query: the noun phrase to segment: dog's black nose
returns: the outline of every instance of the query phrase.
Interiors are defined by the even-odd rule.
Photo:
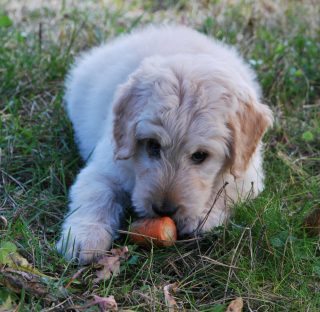
[[[160,216],[171,216],[175,214],[178,209],[178,206],[168,201],[164,201],[162,205],[160,206],[159,206],[155,204],[152,205],[152,208],[155,213]]]

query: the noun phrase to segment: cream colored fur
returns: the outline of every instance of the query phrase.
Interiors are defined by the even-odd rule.
[[[82,264],[89,262],[109,248],[118,230],[126,201],[126,194],[130,195],[134,210],[141,216],[155,216],[153,205],[160,207],[166,213],[162,203],[169,202],[179,208],[172,217],[175,221],[181,235],[209,230],[226,222],[233,204],[249,195],[254,198],[263,188],[263,176],[261,149],[261,139],[265,131],[272,123],[272,114],[269,108],[260,102],[260,90],[253,72],[233,48],[222,44],[195,31],[182,26],[158,27],[150,26],[96,48],[84,54],[76,61],[67,78],[65,99],[69,116],[73,124],[81,155],[88,162],[79,174],[70,192],[69,212],[64,222],[58,248],[67,259],[78,258]],[[147,150],[148,139],[156,140],[161,146],[160,158],[151,157]],[[205,151],[209,156],[200,164],[194,164],[191,156],[198,151]],[[229,182],[219,198],[217,194],[225,182]]]

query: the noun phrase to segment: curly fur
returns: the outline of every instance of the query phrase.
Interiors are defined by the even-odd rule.
[[[81,155],[87,163],[78,176],[70,192],[69,214],[64,223],[58,247],[68,260],[76,256],[82,264],[89,262],[110,247],[119,226],[124,206],[125,194],[130,194],[133,208],[141,216],[155,216],[154,204],[166,213],[164,203],[170,203],[178,208],[172,217],[176,222],[180,235],[193,233],[201,227],[201,231],[206,231],[227,221],[232,205],[250,194],[254,198],[263,188],[262,149],[261,138],[272,122],[272,112],[260,99],[260,89],[253,72],[234,49],[188,28],[179,26],[156,27],[152,26],[121,37],[85,53],[76,61],[67,78],[65,99],[69,116],[73,124]],[[149,138],[155,140],[161,145],[160,158],[154,159],[146,152],[146,142]],[[208,152],[207,160],[198,165],[191,162],[191,155],[199,150]],[[220,197],[215,197],[225,182],[229,183]]]

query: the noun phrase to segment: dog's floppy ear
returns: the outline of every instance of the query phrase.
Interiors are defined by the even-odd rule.
[[[128,82],[120,87],[117,91],[113,108],[114,117],[113,126],[113,134],[115,142],[115,159],[120,160],[127,159],[133,156],[135,152],[136,143],[135,138],[135,130],[138,116],[142,110],[142,97],[138,95],[135,86],[135,81],[131,78]]]
[[[240,103],[240,108],[234,115],[229,118],[228,124],[227,124],[231,132],[230,152],[230,172],[235,177],[239,177],[247,168],[250,160],[267,129],[272,125],[273,117],[271,110],[266,105],[252,102],[250,103]]]

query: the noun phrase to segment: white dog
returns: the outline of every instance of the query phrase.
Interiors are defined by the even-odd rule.
[[[80,57],[70,72],[66,84],[66,99],[68,114],[73,124],[81,155],[88,163],[81,171],[71,189],[69,212],[63,225],[62,236],[57,246],[67,259],[77,258],[82,263],[87,263],[110,248],[120,223],[126,199],[129,193],[135,211],[142,217],[147,216],[168,215],[173,218],[181,235],[206,231],[224,223],[230,215],[230,206],[236,201],[247,198],[249,193],[254,198],[263,188],[263,175],[261,149],[261,139],[265,131],[272,123],[272,114],[269,108],[260,102],[260,91],[253,72],[232,48],[226,46],[193,30],[180,26],[150,27],[119,38],[110,43],[93,49]],[[218,194],[225,182],[229,183],[222,191]]]

